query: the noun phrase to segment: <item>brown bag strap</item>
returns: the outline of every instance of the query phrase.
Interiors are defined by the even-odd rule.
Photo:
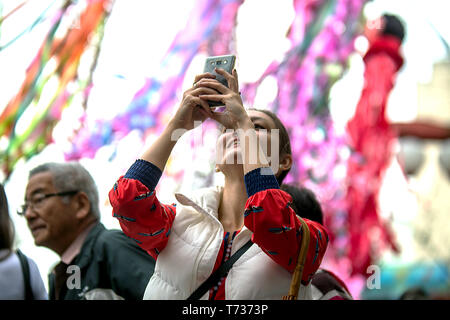
[[[297,300],[301,282],[304,267],[306,259],[309,246],[310,238],[310,231],[308,226],[304,220],[301,217],[297,216],[302,226],[302,238],[300,252],[298,258],[297,264],[293,274],[289,291],[288,295],[282,297],[283,300]]]

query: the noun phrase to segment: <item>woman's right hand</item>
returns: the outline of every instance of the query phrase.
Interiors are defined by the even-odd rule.
[[[228,87],[217,81],[205,78],[198,82],[198,86],[214,89],[215,93],[211,95],[201,95],[201,99],[206,101],[208,100],[220,102],[225,106],[225,110],[222,112],[213,112],[213,116],[210,117],[221,124],[226,128],[235,129],[241,128],[249,123],[251,128],[253,126],[243,105],[239,90],[239,84],[236,70],[233,70],[231,74],[224,70],[216,67],[215,71],[226,79]]]
[[[206,87],[196,87],[195,84],[202,79],[206,78],[213,79],[216,77],[210,73],[205,73],[196,76],[195,78],[193,87],[188,89],[184,92],[182,100],[176,113],[170,123],[173,129],[180,129],[191,130],[208,118],[213,116],[212,112],[208,103],[199,97],[201,95],[216,94],[217,92],[213,89]]]
[[[193,87],[185,91],[179,107],[175,114],[170,121],[168,125],[161,134],[143,154],[140,159],[150,162],[162,171],[163,171],[174,146],[178,140],[187,130],[191,130],[197,125],[202,123],[207,118],[213,115],[207,102],[199,98],[199,95],[217,93],[214,89],[203,87],[199,87],[193,86]],[[196,76],[194,84],[201,79],[206,78],[212,78],[216,77],[210,73],[207,73]]]

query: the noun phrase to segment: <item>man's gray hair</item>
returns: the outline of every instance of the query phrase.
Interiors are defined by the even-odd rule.
[[[71,161],[72,162],[60,163],[50,162],[42,164],[32,169],[29,174],[29,179],[36,174],[46,172],[50,172],[53,178],[53,182],[54,186],[58,192],[70,191],[74,190],[83,191],[87,196],[89,200],[91,208],[91,214],[100,221],[99,196],[97,187],[94,180],[88,171],[81,165],[77,162]]]

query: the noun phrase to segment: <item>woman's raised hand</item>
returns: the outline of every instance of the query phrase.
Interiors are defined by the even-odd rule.
[[[205,86],[196,86],[197,82],[203,79],[213,79],[216,77],[210,73],[205,73],[196,76],[193,87],[188,89],[184,92],[182,100],[176,113],[171,120],[171,124],[174,129],[182,129],[191,130],[197,125],[203,122],[206,118],[214,116],[207,102],[199,97],[201,95],[208,95],[217,93],[215,90]]]
[[[241,127],[245,124],[249,122],[249,118],[243,104],[239,91],[239,87],[238,78],[236,70],[233,70],[232,74],[220,68],[216,68],[215,71],[226,79],[228,83],[228,87],[216,80],[210,77],[204,77],[197,82],[194,86],[198,87],[214,89],[214,93],[203,94],[199,95],[200,99],[207,103],[207,101],[215,101],[223,103],[225,106],[225,111],[221,112],[213,112],[209,116],[227,128],[236,129]]]

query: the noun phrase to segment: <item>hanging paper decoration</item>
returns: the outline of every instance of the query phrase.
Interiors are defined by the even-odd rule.
[[[61,38],[54,37],[57,32],[62,32],[61,28],[66,12],[70,10],[72,1],[66,1],[53,19],[53,24],[38,53],[27,70],[25,79],[18,93],[8,104],[0,116],[0,136],[7,136],[9,144],[6,150],[0,150],[0,158],[3,170],[8,177],[17,161],[22,157],[27,159],[41,150],[52,141],[51,134],[54,126],[60,118],[62,110],[70,103],[71,99],[76,92],[84,90],[88,84],[77,78],[77,69],[82,55],[89,42],[90,36],[102,26],[107,15],[106,9],[110,1],[88,0],[84,11],[79,15],[79,20],[65,31],[65,35]],[[18,132],[17,123],[22,120],[25,115],[31,119],[26,127]],[[73,82],[77,90],[69,89]]]
[[[48,10],[52,7],[56,1],[57,0],[55,0],[47,7],[31,25],[26,28],[12,39],[7,42],[7,43],[0,46],[0,51],[1,51],[7,48],[28,32],[32,31],[35,27],[45,20],[46,15]],[[0,18],[0,25],[9,17],[16,12],[26,4],[29,0],[23,2],[16,7],[7,14],[4,16]],[[0,3],[0,5],[0,15],[2,8]]]
[[[221,36],[220,32],[228,32],[234,25],[234,17],[236,12],[243,0],[230,0],[226,1],[212,0],[199,1],[189,17],[187,26],[177,34],[161,63],[161,70],[156,74],[164,74],[164,79],[153,77],[146,79],[145,83],[136,93],[130,104],[111,121],[84,119],[82,128],[72,140],[73,148],[65,154],[67,159],[78,159],[84,156],[93,157],[100,147],[107,144],[114,144],[133,130],[138,130],[144,137],[152,133],[160,133],[166,124],[168,113],[172,111],[173,107],[178,104],[177,95],[181,88],[186,71],[195,55],[205,46],[210,48],[217,53],[227,46],[229,32]],[[218,36],[216,40],[210,41],[213,37]]]
[[[398,251],[393,235],[388,225],[381,220],[378,214],[378,206],[377,199],[384,172],[388,165],[394,152],[393,145],[395,135],[386,117],[386,108],[388,96],[393,87],[396,74],[403,64],[403,59],[400,53],[401,41],[394,36],[380,36],[372,42],[364,58],[365,67],[364,80],[364,87],[353,118],[348,122],[347,129],[350,139],[349,143],[352,148],[352,154],[348,161],[347,188],[346,192],[348,219],[348,227],[350,238],[348,245],[348,255],[352,262],[352,274],[363,274],[379,255],[381,249],[389,248]],[[377,241],[377,247],[373,246],[373,241]]]

